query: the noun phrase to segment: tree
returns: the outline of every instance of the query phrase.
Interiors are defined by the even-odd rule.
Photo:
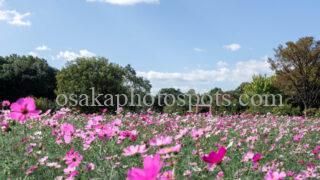
[[[225,93],[229,95],[232,105],[225,107],[224,106],[224,111],[227,111],[227,113],[232,114],[238,114],[246,110],[248,107],[241,105],[239,99],[244,92],[244,88],[251,83],[247,82],[243,82],[234,90],[229,91],[225,92]],[[221,110],[220,111],[221,113]]]
[[[130,88],[135,90],[135,92],[142,93],[146,93],[150,92],[152,85],[151,87],[150,81],[145,79],[142,77],[137,76],[136,71],[130,66],[132,65],[128,65],[124,68],[125,74],[125,80],[127,88]]]
[[[247,104],[250,106],[250,110],[253,110],[253,112],[265,112],[270,111],[271,106],[275,106],[280,104],[281,102],[282,104],[282,96],[279,89],[275,86],[275,76],[267,77],[268,76],[256,75],[252,77],[252,82],[249,83],[243,86],[243,96],[241,100],[242,100]],[[261,99],[256,95],[258,95],[263,99]]]
[[[295,42],[288,41],[285,46],[280,45],[275,51],[275,56],[273,59],[269,58],[269,62],[271,65],[272,70],[274,70],[276,74],[278,85],[283,91],[287,95],[291,96],[293,100],[297,100],[299,103],[303,104],[304,109],[312,107],[319,106],[320,90],[320,41],[316,41],[313,37],[304,37]]]
[[[86,95],[89,102],[84,106],[79,103],[73,105],[78,107],[85,112],[93,112],[97,111],[107,104],[108,108],[111,110],[116,110],[117,97],[115,95],[125,94],[130,99],[130,92],[129,88],[133,88],[135,93],[146,93],[150,91],[151,86],[149,82],[140,77],[137,77],[134,69],[129,66],[125,68],[113,63],[110,63],[106,58],[100,57],[91,57],[89,58],[79,58],[71,62],[57,74],[57,89],[56,91],[57,95],[62,94],[66,95],[68,98],[71,95],[75,95],[77,102],[81,101],[81,95]],[[120,97],[120,103],[123,105],[124,99]],[[93,102],[95,97],[99,102]],[[93,92],[94,88],[94,97],[92,96]],[[113,95],[107,97],[104,95]],[[98,95],[102,93],[102,97]]]
[[[150,94],[151,87],[152,87],[149,80],[147,80],[142,77],[137,76],[136,72],[130,65],[126,65],[128,66],[125,66],[124,71],[125,75],[124,76],[125,79],[124,84],[126,88],[128,96],[131,100],[131,90],[133,92],[135,96],[133,97],[132,98],[134,101],[134,102],[133,106],[129,106],[128,108],[132,111],[136,112],[146,108],[144,104],[142,103],[144,95],[145,96],[148,98],[146,100],[148,103],[149,104],[151,100],[150,98],[152,98],[150,96],[146,96],[149,92]],[[143,106],[137,106],[137,105],[139,102],[140,101],[140,103]],[[140,96],[140,100],[139,100],[138,94]]]
[[[269,77],[260,75],[254,75],[252,78],[252,82],[245,85],[244,85],[243,89],[243,93],[251,97],[252,96],[256,94],[261,94],[259,95],[268,94],[274,94],[279,93],[279,89],[276,87],[275,86],[275,77],[273,76]]]
[[[183,98],[183,93],[179,90],[181,89],[169,88],[162,88],[164,89],[160,89],[157,95],[156,95],[153,107],[154,110],[158,112],[164,112],[164,109],[166,105],[165,103],[167,103],[174,106],[171,107],[175,107],[179,106],[175,103],[178,103],[178,96],[181,96],[180,99]],[[173,100],[176,100],[174,103]],[[169,110],[172,111],[174,110]],[[166,109],[168,109],[167,107]]]
[[[43,97],[51,99],[51,100],[55,98],[54,90],[56,86],[55,76],[58,71],[54,68],[49,66],[46,60],[31,56],[21,56],[15,54],[8,56],[4,57],[0,57],[0,99],[4,98],[13,101],[21,97],[30,96],[39,97]]]

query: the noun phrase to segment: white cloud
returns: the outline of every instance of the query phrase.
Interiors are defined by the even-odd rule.
[[[73,60],[80,57],[92,57],[97,55],[91,52],[86,49],[83,49],[81,50],[77,53],[78,52],[66,51],[60,51],[57,56],[58,59],[63,59],[69,61]]]
[[[39,51],[47,51],[51,49],[49,48],[45,45],[40,46],[36,47],[36,50]]]
[[[116,5],[133,5],[141,3],[152,4],[159,4],[160,2],[160,0],[87,0],[87,2],[103,2]]]
[[[28,20],[26,20],[26,17],[30,16],[31,14],[30,12],[24,13],[22,14],[14,10],[0,10],[0,21],[4,21],[8,23],[9,24],[16,26],[30,26],[31,24],[32,23]]]
[[[32,51],[27,54],[34,57],[36,57],[38,56],[38,54]]]
[[[69,51],[64,51],[62,52],[61,50],[57,56],[58,59],[64,59],[70,61],[75,59],[79,57],[79,55],[77,53]]]
[[[231,66],[222,61],[217,63],[221,65],[217,68],[209,70],[203,69],[195,69],[188,72],[169,72],[149,71],[145,72],[139,71],[138,75],[150,80],[156,89],[152,91],[156,91],[161,88],[174,86],[179,87],[192,87],[198,89],[199,91],[203,91],[203,89],[213,87],[217,84],[224,85],[227,87],[239,85],[242,82],[250,81],[253,75],[260,74],[272,74],[272,71],[270,70],[268,62],[262,59],[260,60],[256,60],[240,61]]]
[[[194,48],[193,50],[197,52],[206,52],[206,49],[198,48]]]
[[[228,65],[225,61],[218,61],[217,64],[219,67],[224,67]]]
[[[234,43],[232,44],[231,44],[223,46],[225,49],[232,51],[236,51],[240,49],[242,47],[238,44]]]
[[[91,52],[86,49],[81,50],[79,51],[80,57],[92,57],[97,55]]]

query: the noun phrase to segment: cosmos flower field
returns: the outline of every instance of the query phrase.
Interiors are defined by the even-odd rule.
[[[265,115],[256,116],[245,114],[234,116],[217,117],[204,114],[191,114],[182,116],[156,113],[149,111],[143,114],[136,114],[120,112],[116,115],[105,113],[85,115],[69,109],[63,108],[56,112],[39,112],[32,98],[23,98],[15,102],[4,102],[0,117],[0,179],[128,179],[132,180],[177,179],[296,179],[318,179],[320,175],[320,119],[313,118]]]

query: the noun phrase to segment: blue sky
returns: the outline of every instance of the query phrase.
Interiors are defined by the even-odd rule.
[[[36,55],[47,59],[50,65],[61,69],[67,61],[80,56],[106,56],[110,61],[123,65],[130,64],[137,70],[139,75],[151,80],[154,92],[163,87],[175,87],[184,90],[192,88],[202,92],[218,86],[226,90],[235,88],[243,81],[248,81],[253,74],[271,74],[265,57],[272,57],[274,49],[280,44],[290,40],[294,41],[303,36],[313,36],[319,39],[320,25],[317,21],[320,17],[320,1],[274,0],[263,1],[249,0],[243,1],[233,0],[109,0],[0,0],[0,55],[8,55],[12,53]]]

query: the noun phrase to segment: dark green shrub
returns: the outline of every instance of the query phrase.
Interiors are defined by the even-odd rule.
[[[292,105],[286,104],[282,105],[284,106],[278,106],[273,108],[272,110],[272,114],[277,115],[293,115],[291,116],[298,115],[302,115],[302,113],[299,107],[292,107]]]
[[[256,106],[251,106],[244,112],[252,114],[266,114],[272,112],[272,107]]]
[[[58,108],[55,102],[46,98],[35,98],[37,109],[40,109],[43,113],[48,110],[50,109],[54,111],[55,110]]]
[[[316,113],[315,116],[316,117],[320,118],[320,108],[319,108]]]
[[[310,117],[314,117],[315,116],[319,113],[319,109],[315,108],[308,108],[310,109],[306,109],[304,112],[305,115]]]
[[[163,108],[163,112],[166,113],[171,114],[175,114],[182,115],[186,113],[187,112],[187,108],[186,106],[182,106],[174,105],[172,106],[166,106]]]

